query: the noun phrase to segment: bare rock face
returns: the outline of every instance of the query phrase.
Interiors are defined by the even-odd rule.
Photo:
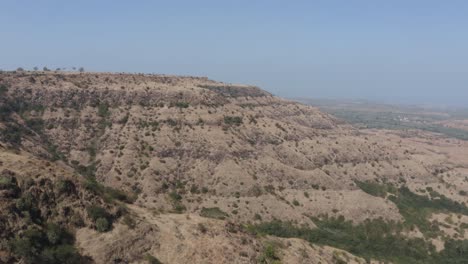
[[[278,219],[314,228],[313,216],[342,216],[357,223],[376,218],[399,221],[403,219],[397,207],[386,198],[369,195],[356,186],[355,182],[368,180],[395,183],[404,181],[418,187],[439,182],[434,168],[450,171],[455,167],[446,163],[447,159],[428,149],[426,145],[417,145],[396,135],[360,131],[314,108],[278,98],[256,87],[215,82],[206,78],[170,76],[97,73],[1,73],[0,84],[8,88],[0,99],[1,116],[0,121],[0,169],[2,176],[0,183],[0,228],[3,242],[15,232],[26,228],[21,215],[14,211],[16,201],[28,193],[36,204],[41,218],[68,226],[76,231],[76,246],[98,263],[140,263],[146,254],[157,257],[164,263],[253,263],[261,257],[265,243],[272,239],[254,237],[246,231],[233,232],[232,226]],[[333,249],[311,247],[297,240],[281,241],[281,256],[290,263],[313,263],[310,259],[316,257],[324,262],[333,262]],[[95,224],[85,210],[93,203],[105,207],[116,216],[114,228],[106,233],[97,233]],[[120,197],[123,204],[108,203],[109,196]],[[98,187],[86,185],[86,179],[95,179]],[[124,219],[122,209],[133,217]],[[78,218],[83,219],[79,226],[75,223]],[[301,258],[295,252],[304,252]],[[352,256],[353,261],[362,261]]]

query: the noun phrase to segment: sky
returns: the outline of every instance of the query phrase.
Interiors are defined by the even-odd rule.
[[[427,103],[468,106],[468,0],[397,0],[387,1],[365,0],[316,0],[302,1],[222,0],[172,1],[85,0],[75,1],[51,0],[3,0],[0,6],[0,69],[9,70],[21,67],[28,69],[46,66],[50,68],[81,66],[90,71],[137,72],[205,76],[223,82],[253,84],[280,96],[291,97],[380,100],[409,103]]]

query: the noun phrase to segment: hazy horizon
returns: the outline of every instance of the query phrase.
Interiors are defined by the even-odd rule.
[[[0,12],[0,21],[3,25],[0,55],[0,69],[11,70],[21,67],[28,69],[46,66],[52,69],[59,67],[84,67],[90,71],[135,72],[205,76],[219,81],[257,85],[279,96],[290,97],[345,99],[362,99],[392,102],[464,106],[468,97],[468,36],[465,31],[468,26],[468,1],[394,1],[390,2],[360,1],[296,1],[292,4],[281,1],[240,1],[232,2],[210,1],[173,1],[169,2],[151,1],[128,2],[124,1],[93,1],[67,2],[55,1],[15,1],[3,3]]]

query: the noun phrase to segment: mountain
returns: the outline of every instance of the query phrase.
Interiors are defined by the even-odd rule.
[[[21,260],[33,263],[93,262],[100,263],[313,263],[363,263],[367,260],[401,263],[456,261],[465,257],[468,236],[464,231],[468,226],[468,179],[467,142],[424,131],[407,132],[356,128],[316,108],[280,98],[253,86],[222,83],[199,77],[114,73],[18,72],[2,72],[0,76],[0,211],[0,262],[12,263]]]

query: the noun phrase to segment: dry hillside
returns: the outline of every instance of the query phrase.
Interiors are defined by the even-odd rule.
[[[146,261],[169,263],[335,263],[364,262],[364,258],[379,259],[377,255],[358,254],[358,249],[343,247],[356,255],[329,246],[340,247],[334,242],[309,243],[315,240],[296,235],[276,233],[264,227],[268,223],[286,223],[308,231],[319,229],[331,219],[351,220],[354,225],[365,225],[376,222],[395,223],[412,222],[403,197],[413,197],[438,214],[429,213],[431,228],[426,231],[425,220],[415,221],[410,229],[402,228],[402,236],[435,247],[434,252],[446,253],[444,242],[466,240],[468,189],[468,142],[419,131],[410,134],[379,130],[359,130],[314,108],[276,97],[256,87],[215,82],[206,78],[152,75],[94,73],[6,72],[0,74],[0,174],[0,219],[7,219],[0,223],[0,262],[15,262],[22,258],[21,251],[9,241],[22,238],[32,224],[48,233],[47,223],[52,222],[66,228],[77,237],[72,242],[82,261],[101,263],[142,263]],[[37,220],[17,205],[28,193],[32,195],[40,216]],[[104,208],[107,214],[94,217],[89,206]],[[97,220],[105,218],[109,228],[100,229]],[[429,197],[427,201],[410,195]],[[64,181],[72,187],[62,187]]]

